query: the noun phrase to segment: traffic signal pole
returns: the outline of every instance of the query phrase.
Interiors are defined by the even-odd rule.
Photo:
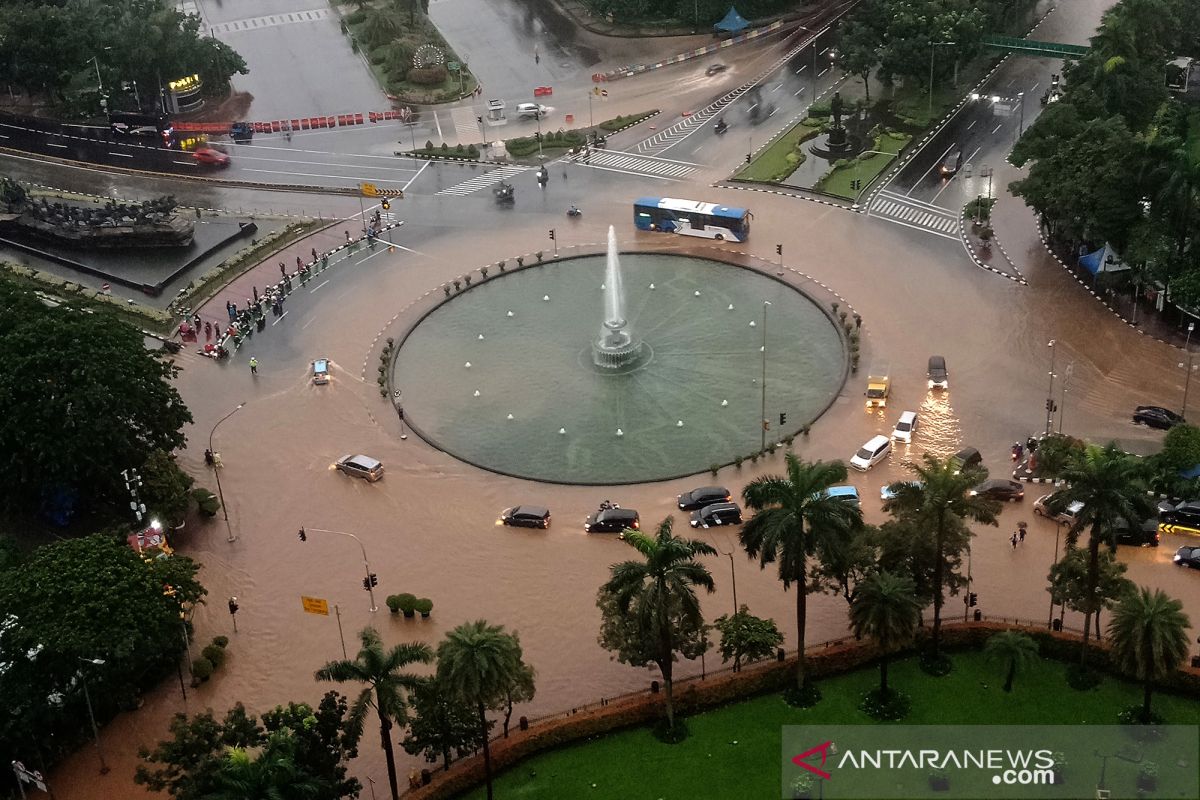
[[[378,612],[374,596],[373,589],[377,579],[370,569],[368,558],[363,543],[355,534],[343,531],[303,527],[299,529],[298,536],[301,541],[306,541],[308,532],[319,532],[345,536],[354,539],[359,545],[362,556],[365,574],[363,586],[368,591],[371,604],[370,612]]]

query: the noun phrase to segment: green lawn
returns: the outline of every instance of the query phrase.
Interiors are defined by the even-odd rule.
[[[802,142],[814,136],[819,132],[819,128],[810,127],[802,122],[794,126],[756,156],[735,175],[734,179],[765,182],[778,182],[787,178],[802,162],[788,159],[789,154],[801,155],[795,148]]]
[[[781,726],[801,724],[872,724],[872,720],[858,708],[864,692],[877,686],[878,670],[868,669],[820,682],[825,699],[812,709],[789,708],[778,695],[770,695],[688,718],[691,736],[685,743],[673,746],[661,744],[645,729],[631,730],[534,757],[500,776],[496,782],[496,797],[556,800],[563,798],[663,798],[779,798]],[[911,658],[892,665],[889,683],[912,696],[912,711],[903,724],[980,724],[1100,725],[1117,724],[1117,711],[1141,701],[1140,687],[1107,676],[1097,689],[1080,693],[1067,687],[1064,664],[1046,659],[1018,677],[1012,694],[1002,692],[1003,675],[978,653],[956,654],[954,671],[944,678],[928,678]],[[1194,725],[1200,722],[1200,701],[1158,693],[1153,706],[1169,723]],[[1111,758],[1107,775],[1111,786],[1132,782],[1135,768]],[[1065,787],[1039,787],[1040,793],[1050,797],[1072,788],[1077,796],[1081,785],[1073,780]],[[1069,775],[1091,776],[1092,764],[1068,765]],[[466,796],[474,800],[485,797],[482,788]],[[1161,764],[1163,790],[1170,765]]]
[[[875,178],[892,164],[898,154],[912,138],[904,134],[887,134],[879,137],[873,149],[891,154],[886,156],[877,154],[864,155],[860,160],[848,166],[835,168],[822,177],[816,188],[826,193],[855,201],[862,192],[861,187],[869,186]],[[860,179],[862,183],[859,189],[851,189],[851,180]]]

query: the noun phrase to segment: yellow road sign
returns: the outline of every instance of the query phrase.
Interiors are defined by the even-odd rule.
[[[375,197],[379,195],[379,192],[376,186],[372,183],[362,182],[360,185],[360,191],[363,196],[368,197]]]
[[[1159,533],[1176,534],[1200,535],[1200,530],[1183,525],[1173,524],[1159,524]]]
[[[308,613],[328,616],[329,612],[329,607],[327,599],[301,596],[302,605],[305,612]]]

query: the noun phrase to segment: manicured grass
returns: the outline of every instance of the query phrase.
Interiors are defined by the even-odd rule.
[[[531,758],[496,779],[496,797],[556,800],[563,798],[779,798],[781,726],[804,724],[875,724],[859,707],[864,693],[878,686],[878,670],[866,669],[820,682],[824,700],[811,709],[792,709],[775,694],[687,718],[691,738],[679,745],[661,745],[645,728],[627,731]],[[955,654],[953,672],[944,678],[932,678],[921,672],[914,657],[892,664],[889,683],[912,697],[912,711],[902,724],[965,724],[1116,725],[1118,711],[1141,702],[1140,687],[1108,676],[1094,691],[1077,692],[1067,687],[1064,663],[1043,659],[1017,678],[1012,694],[1002,692],[1003,673],[977,653]],[[1171,724],[1195,724],[1200,720],[1200,701],[1156,693],[1153,708]],[[1081,780],[1093,780],[1091,764],[1073,764],[1069,774],[1079,776],[1062,787],[1037,787],[1042,795],[1053,796],[1071,789],[1077,797]],[[1137,768],[1111,758],[1107,770],[1110,785],[1130,785]],[[466,796],[474,800],[485,796],[482,788]],[[1165,775],[1159,789],[1165,788],[1168,764],[1159,765]]]
[[[886,134],[879,137],[873,149],[892,154],[887,156],[876,154],[864,155],[859,162],[853,162],[847,166],[836,168],[822,177],[816,188],[825,193],[854,200],[862,193],[861,187],[866,187],[895,160],[896,155],[907,145],[911,138],[905,134]],[[862,183],[860,189],[851,189],[851,180],[861,179]]]
[[[780,182],[792,174],[802,161],[787,159],[790,154],[802,155],[795,150],[798,144],[818,134],[819,128],[811,127],[800,122],[781,136],[773,143],[762,151],[748,164],[735,175],[735,179],[751,181],[770,182]]]

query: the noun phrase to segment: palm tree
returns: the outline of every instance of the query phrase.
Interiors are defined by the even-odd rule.
[[[880,698],[885,699],[890,691],[887,680],[887,672],[890,654],[912,642],[919,622],[921,605],[915,594],[915,587],[911,578],[893,575],[885,570],[867,577],[859,588],[850,610],[851,627],[856,636],[866,636],[872,639],[881,651],[880,668]]]
[[[923,463],[912,465],[916,480],[892,484],[893,498],[884,504],[884,510],[920,523],[927,530],[931,528],[934,536],[933,594],[934,616],[931,639],[932,653],[937,656],[940,648],[941,610],[944,602],[946,549],[946,541],[956,524],[968,519],[995,526],[999,505],[996,501],[970,494],[970,489],[986,479],[987,471],[981,468],[970,468],[961,470],[952,458],[942,460],[925,453]]]
[[[322,785],[297,764],[295,742],[287,731],[279,731],[271,735],[258,759],[252,759],[246,748],[232,747],[227,751],[214,777],[214,788],[201,794],[200,800],[313,800],[322,796]]]
[[[480,728],[479,734],[483,749],[488,800],[493,797],[492,776],[486,712],[488,708],[503,702],[512,687],[521,683],[526,666],[523,662],[521,646],[516,635],[506,633],[502,626],[489,625],[484,619],[462,624],[449,632],[437,649],[439,682],[459,700],[474,707],[477,711]]]
[[[797,688],[808,686],[805,657],[806,608],[808,560],[825,538],[846,537],[855,526],[861,524],[861,509],[838,497],[831,497],[826,490],[847,479],[847,470],[842,462],[803,462],[790,452],[786,456],[786,476],[764,476],[753,481],[743,489],[743,498],[747,506],[757,513],[745,524],[738,538],[750,558],[759,558],[761,569],[774,562],[778,563],[778,575],[786,592],[793,582],[796,586],[797,646]]]
[[[697,562],[696,557],[717,555],[717,549],[702,541],[673,536],[673,518],[669,517],[660,522],[654,537],[627,529],[624,541],[644,556],[642,561],[629,560],[610,566],[611,579],[599,590],[614,599],[618,613],[632,616],[644,641],[649,642],[653,660],[660,669],[664,687],[664,702],[668,732],[676,731],[673,701],[673,662],[679,643],[679,634],[673,622],[682,619],[688,628],[703,627],[703,618],[694,587],[701,587],[712,593],[716,588],[709,569]]]
[[[398,791],[396,769],[390,732],[393,724],[403,724],[406,720],[407,694],[417,686],[420,677],[401,670],[412,664],[427,664],[433,661],[433,651],[428,645],[421,643],[398,644],[389,650],[385,650],[378,632],[370,626],[359,632],[362,645],[356,659],[329,662],[315,673],[316,680],[367,684],[351,707],[351,716],[357,732],[361,731],[367,708],[373,706],[379,715],[381,744],[385,753],[392,798],[398,800]]]
[[[1102,542],[1115,551],[1117,531],[1122,524],[1136,527],[1153,512],[1141,478],[1141,466],[1136,460],[1119,450],[1113,442],[1102,449],[1091,448],[1074,457],[1061,474],[1068,486],[1054,500],[1055,511],[1076,501],[1083,504],[1067,534],[1069,545],[1074,546],[1084,529],[1089,531],[1088,551],[1089,555],[1085,598],[1097,598],[1084,605],[1084,634],[1079,663],[1085,666],[1091,630],[1092,615],[1099,612],[1097,593],[1099,582],[1099,553]]]
[[[1007,693],[1012,691],[1013,683],[1017,673],[1029,667],[1038,658],[1038,644],[1027,634],[1014,630],[996,633],[985,642],[984,653],[989,659],[1003,661],[1006,665],[1006,678],[1003,690]]]
[[[1144,695],[1141,714],[1143,723],[1151,722],[1151,699],[1154,680],[1161,679],[1176,669],[1186,656],[1189,644],[1186,630],[1190,625],[1189,619],[1182,611],[1182,604],[1158,589],[1152,590],[1142,586],[1139,591],[1128,593],[1115,608],[1108,626],[1112,655],[1119,668],[1143,681]]]

